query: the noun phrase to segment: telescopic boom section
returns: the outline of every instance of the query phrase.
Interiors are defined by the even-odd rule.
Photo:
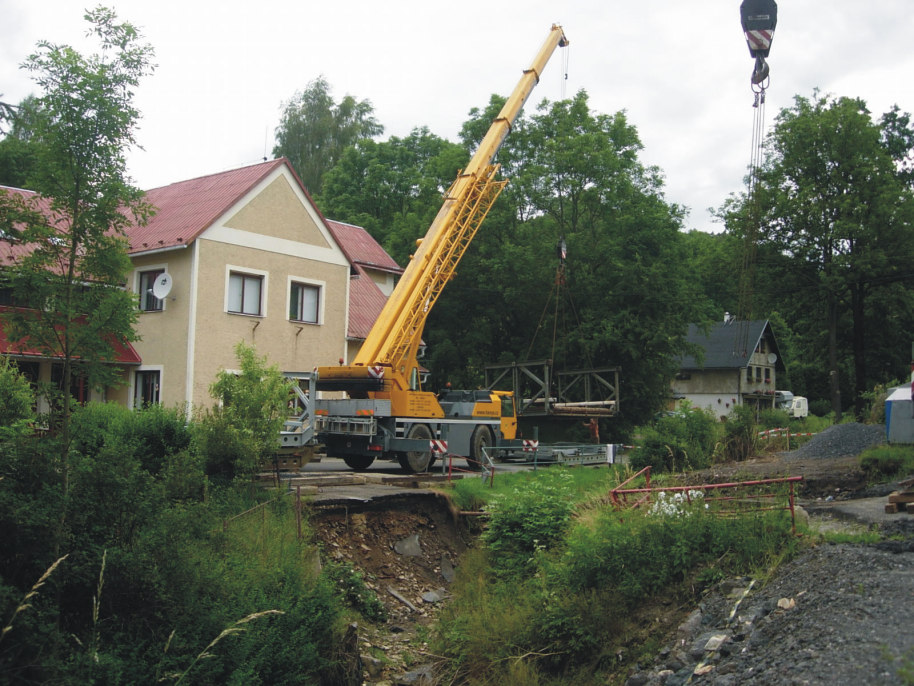
[[[365,378],[367,369],[383,367],[385,380],[401,390],[416,389],[416,357],[426,319],[429,313],[492,205],[506,183],[495,179],[498,166],[493,164],[494,158],[556,48],[568,44],[561,26],[554,25],[545,42],[493,123],[467,166],[458,176],[446,195],[442,206],[361,348],[350,367],[330,367],[320,369],[322,378],[332,377]]]

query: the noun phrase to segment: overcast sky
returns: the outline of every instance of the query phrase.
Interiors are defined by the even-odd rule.
[[[433,133],[453,141],[472,107],[485,107],[491,93],[509,94],[555,22],[563,25],[571,46],[554,55],[529,103],[556,100],[586,89],[594,112],[610,114],[623,109],[643,141],[642,162],[660,167],[666,179],[666,199],[690,209],[686,227],[719,232],[707,211],[740,189],[750,155],[753,115],[749,78],[753,63],[741,31],[738,0],[609,2],[594,0],[561,3],[536,0],[464,0],[458,4],[416,0],[368,1],[190,0],[108,0],[121,18],[135,24],[155,50],[156,72],[144,81],[136,99],[143,116],[137,138],[144,149],[130,154],[129,165],[134,182],[144,189],[254,163],[271,154],[281,104],[319,75],[325,75],[337,101],[346,94],[371,101],[387,136],[406,136],[413,127],[427,125]],[[777,28],[771,52],[766,128],[796,94],[811,96],[815,87],[828,94],[863,98],[876,118],[895,104],[908,113],[914,110],[914,6],[907,0],[779,0]],[[96,44],[85,39],[84,3],[72,0],[0,0],[0,90],[4,101],[16,103],[37,89],[19,66],[40,39],[72,44],[86,53],[96,51]]]

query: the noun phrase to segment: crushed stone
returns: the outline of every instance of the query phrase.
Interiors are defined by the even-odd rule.
[[[796,450],[782,454],[782,459],[787,460],[812,459],[831,459],[858,455],[867,449],[885,443],[885,427],[880,425],[868,425],[857,423],[845,423],[831,426],[814,436],[806,443]]]

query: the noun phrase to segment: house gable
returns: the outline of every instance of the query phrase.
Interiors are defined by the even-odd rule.
[[[784,363],[780,358],[779,350],[768,320],[737,321],[733,319],[714,325],[706,332],[694,324],[690,325],[686,338],[687,343],[700,348],[701,356],[685,355],[680,361],[680,370],[729,369],[742,369],[752,363],[752,355],[761,353],[764,349],[765,355],[774,353],[774,361],[770,363],[779,371],[785,371]]]
[[[325,224],[324,220],[287,165],[283,164],[275,168],[232,204],[199,235],[200,240],[211,241],[329,264],[349,267],[349,262]]]
[[[271,236],[277,238],[302,242],[329,249],[331,244],[328,238],[322,230],[314,212],[309,212],[309,203],[293,188],[285,174],[279,174],[267,182],[265,186],[254,190],[235,213],[223,222],[225,227]]]

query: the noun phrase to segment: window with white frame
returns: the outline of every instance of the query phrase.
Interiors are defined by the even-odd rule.
[[[290,283],[289,314],[289,319],[294,321],[319,324],[321,290],[319,285],[293,281]]]
[[[152,311],[163,311],[164,300],[157,298],[153,293],[153,288],[158,278],[164,273],[164,269],[153,269],[139,272],[139,291],[140,309],[147,312]]]
[[[227,311],[231,313],[262,316],[263,312],[263,291],[264,275],[231,271],[229,275],[227,306]]]
[[[134,402],[134,406],[138,409],[160,402],[160,392],[161,372],[158,370],[141,370],[136,372],[135,383]]]

